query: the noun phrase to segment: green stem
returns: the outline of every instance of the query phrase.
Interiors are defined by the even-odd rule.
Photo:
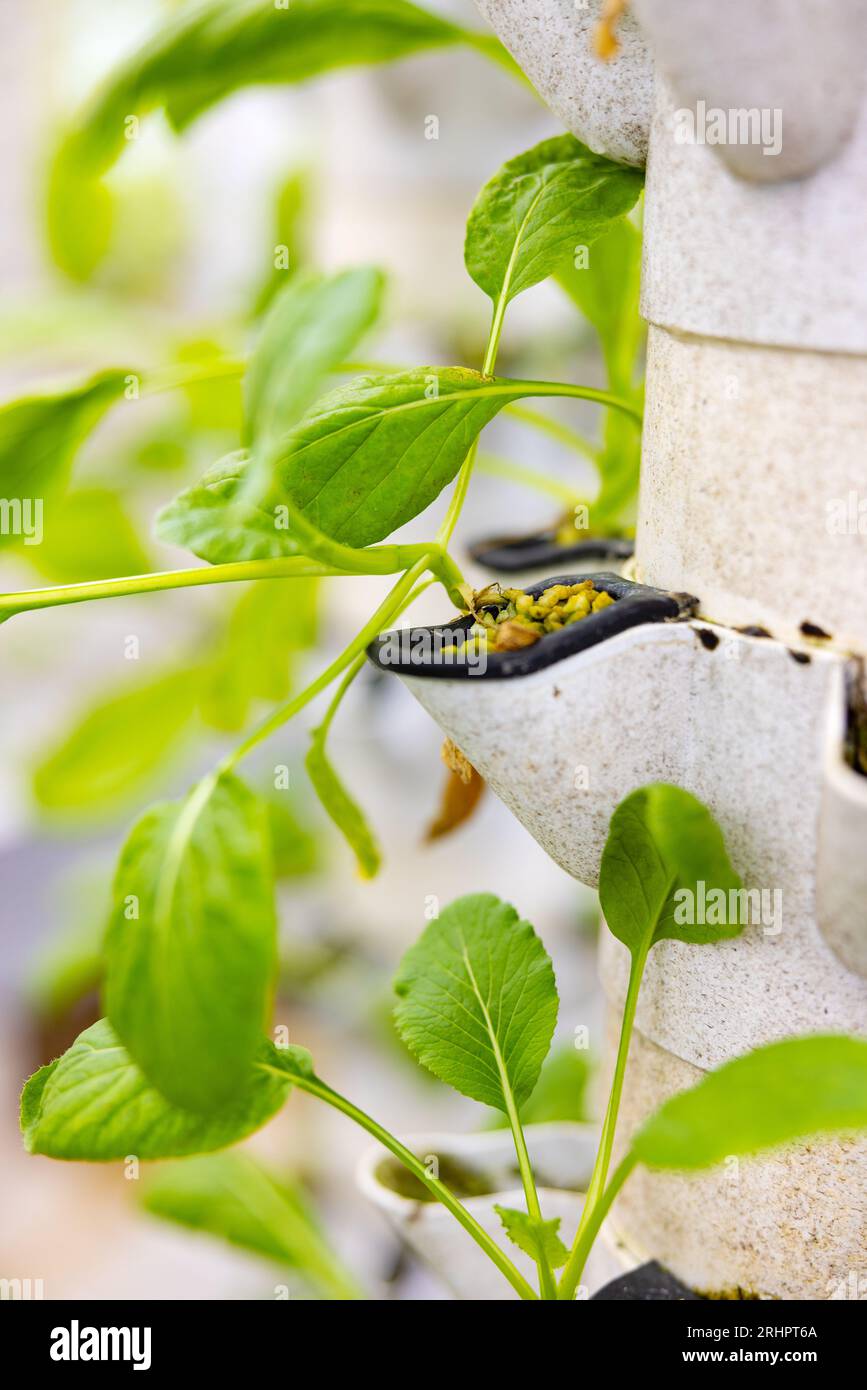
[[[637,1163],[637,1156],[630,1150],[616,1169],[607,1187],[594,1207],[590,1220],[586,1224],[571,1254],[559,1284],[558,1297],[562,1300],[570,1300],[574,1298],[588,1257],[603,1222],[614,1200]]]
[[[444,1183],[430,1176],[421,1160],[398,1139],[367,1114],[317,1078],[293,1074],[293,1084],[331,1105],[362,1127],[395,1156],[432,1194],[456,1219],[506,1278],[523,1300],[536,1300],[536,1294],[504,1252]]]
[[[542,1215],[531,1164],[509,1075],[489,1009],[478,983],[467,950],[463,948],[463,961],[479,1008],[482,1014],[494,1056],[507,1116],[512,1133],[529,1216],[536,1222],[541,1224]],[[554,1277],[545,1251],[541,1246],[536,1261],[540,1282],[540,1291],[544,1300],[553,1300],[557,1297]]]
[[[33,589],[0,595],[0,619],[22,612],[101,599],[215,584],[255,580],[328,575],[346,575],[348,571],[336,570],[302,556],[266,560],[238,562],[201,568],[196,568]]]
[[[509,379],[496,394],[535,397],[555,397],[585,399],[617,410],[634,419],[640,424],[643,418],[641,409],[634,402],[623,396],[607,391],[567,383]]]
[[[420,558],[428,559],[432,569],[453,598],[463,580],[461,573],[449,556],[442,554],[433,543],[402,546],[384,546],[356,551],[358,561],[354,568],[337,568],[303,556],[236,562],[219,565],[26,590],[0,595],[0,622],[22,612],[101,599],[224,583],[313,576],[347,577],[356,574],[391,574],[415,565]]]
[[[527,396],[540,397],[551,396],[584,399],[616,409],[637,420],[641,420],[641,412],[633,403],[609,392],[565,383],[508,380],[491,387],[491,394],[521,397]],[[437,535],[437,543],[445,549],[454,531],[467,494],[478,448],[477,439],[462,464],[446,515]],[[485,375],[490,375],[493,364],[490,340],[485,359]],[[452,394],[451,400],[460,398],[461,392]],[[491,334],[497,330],[496,317]]]
[[[488,454],[477,457],[476,468],[480,472],[522,485],[553,497],[571,509],[582,500],[568,485],[507,459]]]
[[[223,759],[219,766],[219,772],[229,772],[250,752],[308,704],[317,695],[326,688],[359,657],[363,657],[366,648],[393,619],[407,600],[417,580],[430,566],[430,555],[426,552],[398,581],[362,629],[337,658],[304,690],[271,713],[248,737]]]
[[[598,466],[601,451],[598,447],[579,432],[528,407],[515,404],[506,407],[504,412],[546,434],[582,454]]]
[[[466,498],[479,448],[479,438],[477,437],[468,452],[462,464],[443,522],[437,535],[437,542],[446,550],[454,531]],[[492,322],[486,347],[482,369],[482,375],[489,378],[493,375],[507,304],[507,297],[504,292],[495,304]]]
[[[511,1089],[505,1092],[508,1109],[508,1117],[513,1136],[528,1213],[532,1219],[542,1225],[542,1213],[525,1138]],[[541,1252],[536,1261],[539,1275],[541,1298],[546,1301],[552,1301],[558,1298],[555,1278],[549,1262],[545,1254]]]
[[[145,397],[213,380],[242,377],[247,369],[247,361],[226,358],[202,362],[189,366],[180,365],[148,373],[142,380],[141,396]]]
[[[595,1220],[595,1210],[602,1196],[608,1174],[634,1021],[637,1001],[651,939],[636,951],[632,958],[615,1067],[598,1149],[579,1224],[573,1244],[572,1254],[561,1279],[560,1288],[569,1287],[568,1279],[572,1258],[582,1241],[585,1232]],[[574,1285],[568,1295],[574,1295]]]

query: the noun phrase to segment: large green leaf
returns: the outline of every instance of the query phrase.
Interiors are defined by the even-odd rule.
[[[199,677],[192,667],[165,673],[149,683],[126,688],[94,704],[46,755],[33,772],[33,791],[40,806],[52,812],[95,815],[116,808],[152,779],[155,766],[179,747],[192,722],[200,689]]]
[[[268,501],[276,507],[285,493],[320,531],[348,545],[360,547],[382,540],[433,502],[455,475],[481,429],[508,403],[509,393],[498,383],[469,370],[430,367],[379,377],[362,377],[322,397],[300,426],[289,434],[274,460],[274,489]]]
[[[583,394],[583,388],[492,378],[461,368],[427,367],[384,376],[359,378],[322,398],[301,424],[288,435],[274,465],[275,488],[268,501],[275,507],[287,495],[311,523],[331,538],[359,548],[383,539],[425,509],[454,477],[482,429],[511,401],[538,395]]]
[[[201,1112],[217,1109],[251,1082],[254,1058],[262,1034],[275,964],[276,926],[268,822],[264,806],[236,777],[205,778],[180,802],[166,802],[151,808],[133,830],[121,854],[115,882],[114,910],[107,941],[106,1011],[110,1021],[150,1081],[173,1103]]]
[[[594,153],[571,135],[552,137],[506,163],[481,190],[466,225],[465,261],[469,274],[501,310],[518,294],[551,276],[578,247],[591,245],[634,205],[642,189],[643,175]]]
[[[381,864],[381,853],[375,837],[359,805],[340,779],[328,757],[326,749],[326,735],[324,730],[314,730],[310,747],[305,759],[305,765],[312,784],[326,812],[345,837],[355,856],[361,877],[368,879],[375,877]]]
[[[600,866],[599,895],[605,919],[611,932],[628,947],[633,957],[642,956],[658,941],[667,938],[694,943],[708,943],[737,935],[743,930],[736,911],[732,914],[730,893],[741,888],[741,881],[729,862],[722,833],[708,810],[698,799],[679,787],[659,782],[640,788],[621,801],[612,818]],[[703,882],[705,895],[716,891],[724,896],[721,913],[708,913],[714,920],[701,922],[698,907]],[[688,893],[696,896],[692,923],[677,920],[687,914],[680,909]]]
[[[773,1043],[732,1060],[706,1076],[697,1086],[673,1096],[647,1121],[633,1138],[632,1151],[639,1161],[656,1168],[696,1169],[713,1165],[732,1155],[745,1155],[791,1141],[818,1135],[867,1129],[867,1041],[844,1036],[816,1035]]]
[[[148,1183],[143,1202],[148,1212],[192,1230],[205,1232],[291,1268],[305,1276],[328,1297],[353,1297],[354,1288],[325,1242],[303,1188],[286,1180],[277,1180],[246,1153],[232,1152],[186,1160],[162,1170]]]
[[[385,375],[361,377],[322,397],[298,426],[286,434],[272,461],[272,489],[260,505],[254,505],[247,494],[248,465],[236,454],[215,465],[200,483],[180,494],[157,518],[159,538],[185,546],[212,563],[298,554],[300,538],[292,538],[292,509],[323,535],[356,548],[382,540],[431,504],[455,475],[483,427],[511,401],[537,396],[571,396],[609,403],[611,399],[591,389],[565,384],[489,378],[464,368],[426,367]]]
[[[164,1098],[148,1081],[130,1057],[107,1020],[101,1020],[83,1032],[61,1057],[38,1071],[26,1082],[21,1101],[21,1126],[28,1151],[60,1159],[100,1161],[119,1160],[131,1155],[144,1160],[208,1152],[229,1146],[261,1127],[282,1105],[289,1091],[290,1075],[274,1073],[276,1049],[263,1039],[258,1046],[258,1066],[249,1085],[221,1110],[206,1116],[181,1109]]]
[[[461,897],[442,911],[403,958],[394,986],[399,998],[394,1015],[400,1035],[423,1065],[462,1093],[506,1112],[525,1103],[536,1083],[556,1024],[558,1001],[552,963],[529,922],[521,921],[513,908],[489,893]]]
[[[97,168],[109,165],[123,149],[126,119],[162,105],[175,129],[184,129],[204,111],[237,90],[250,85],[298,83],[340,67],[389,62],[431,48],[469,44],[511,68],[511,62],[493,36],[469,31],[404,0],[293,0],[288,4],[275,4],[273,0],[212,0],[184,10],[122,65],[99,94],[75,134],[75,158]]]
[[[384,281],[380,271],[365,266],[328,277],[311,273],[296,275],[272,302],[245,379],[247,441],[252,442],[259,457],[267,456],[274,441],[296,423],[314,401],[324,375],[346,358],[378,316]]]
[[[73,455],[107,409],[121,396],[127,375],[118,369],[98,374],[83,385],[64,391],[30,396],[9,402],[0,408],[0,492],[6,504],[41,501],[65,482]],[[0,546],[16,544],[21,534],[4,517],[4,524],[0,529]],[[44,527],[51,525],[51,515],[45,515]]]

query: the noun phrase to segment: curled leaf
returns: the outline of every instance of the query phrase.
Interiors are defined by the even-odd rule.
[[[341,781],[327,755],[325,739],[327,731],[318,729],[313,731],[311,744],[305,760],[305,765],[312,784],[326,812],[345,837],[355,855],[360,875],[367,880],[376,876],[381,863],[381,853],[375,837],[360,806]]]

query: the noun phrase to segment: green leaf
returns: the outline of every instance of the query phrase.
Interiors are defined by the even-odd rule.
[[[527,1212],[494,1204],[494,1209],[500,1218],[510,1240],[535,1261],[546,1263],[553,1269],[559,1268],[568,1259],[569,1251],[559,1236],[560,1218],[542,1220],[531,1217]]]
[[[330,277],[308,273],[295,276],[276,297],[267,316],[245,379],[247,442],[252,442],[264,463],[276,439],[298,421],[317,396],[323,376],[346,358],[378,316],[384,283],[381,272],[367,267],[347,271]]]
[[[598,333],[611,389],[639,400],[641,391],[635,384],[646,329],[638,311],[642,239],[639,231],[628,218],[621,218],[593,244],[586,265],[576,267],[571,256],[557,271],[557,280]],[[603,451],[599,461],[600,489],[592,505],[593,525],[601,531],[615,529],[635,503],[639,483],[641,426],[619,412],[610,411],[605,418]]]
[[[289,585],[267,580],[250,585],[230,611],[225,633],[213,659],[205,668],[201,710],[207,722],[220,730],[233,732],[243,727],[253,703],[258,700],[276,703],[287,699],[296,658],[311,647],[316,640],[319,585],[317,579],[295,578]]]
[[[69,149],[65,140],[59,146],[50,163],[46,188],[45,231],[49,250],[56,266],[72,280],[81,283],[89,282],[109,249],[115,224],[114,196],[106,185],[78,168],[69,155]]]
[[[199,484],[181,494],[157,518],[159,538],[184,546],[211,563],[299,554],[299,542],[292,535],[293,511],[320,535],[356,548],[381,540],[427,507],[454,477],[483,427],[511,401],[537,396],[568,396],[612,402],[592,389],[565,384],[489,378],[464,368],[427,367],[386,375],[361,377],[320,398],[302,422],[285,436],[272,464],[272,490],[258,507],[243,494],[248,469],[242,455],[230,456],[212,469]],[[313,553],[315,536],[303,536],[304,553]]]
[[[245,1153],[233,1152],[185,1160],[159,1172],[149,1183],[144,1194],[144,1207],[152,1214],[190,1229],[204,1232],[302,1273],[328,1297],[352,1297],[351,1283],[323,1238],[306,1195],[298,1184],[276,1179]]]
[[[500,45],[489,35],[473,33],[404,0],[294,0],[288,5],[275,6],[274,0],[217,0],[182,11],[124,64],[98,96],[76,133],[76,159],[98,168],[112,163],[124,146],[125,118],[163,105],[174,129],[183,130],[207,109],[244,86],[302,82],[337,68],[393,61],[427,49],[467,43],[512,68]]]
[[[126,376],[122,370],[101,372],[81,386],[65,391],[22,398],[0,406],[0,473],[3,497],[8,507],[13,502],[17,504],[40,502],[64,483],[74,454],[100,418],[123,392]],[[4,524],[0,529],[0,546],[15,544],[21,534],[21,526],[8,521],[4,515]],[[30,536],[36,536],[36,526],[27,528]],[[50,513],[47,507],[45,524],[50,525]]]
[[[150,569],[150,560],[139,539],[134,525],[118,493],[107,488],[89,487],[74,490],[65,497],[61,508],[49,510],[43,544],[24,552],[42,574],[55,583],[72,583],[111,578],[120,575],[142,574]]]
[[[558,1001],[551,961],[530,923],[519,919],[514,908],[488,893],[461,897],[442,911],[403,958],[394,986],[399,998],[395,1013],[398,1032],[423,1066],[467,1096],[508,1113],[512,1106],[520,1107],[531,1094],[548,1051],[556,1021]]]
[[[166,673],[146,685],[121,688],[120,692],[93,706],[33,770],[33,790],[38,803],[49,812],[101,813],[116,808],[153,778],[155,767],[179,746],[193,719],[200,688],[194,671],[187,669]]]
[[[636,203],[642,189],[643,177],[640,172],[617,164],[593,152],[569,134],[548,139],[506,163],[480,192],[466,225],[465,264],[471,277],[502,311],[514,297],[552,275],[579,246],[589,246]]]
[[[275,507],[287,496],[313,525],[331,538],[358,548],[380,541],[425,509],[457,474],[470,447],[483,429],[510,401],[540,393],[535,383],[499,380],[462,368],[426,367],[383,376],[361,377],[321,398],[301,424],[287,436],[274,464],[274,489],[267,502]]]
[[[273,792],[264,799],[269,820],[275,877],[279,879],[303,878],[314,874],[320,869],[320,853],[318,827],[311,825],[306,806],[295,802],[288,788]]]
[[[345,837],[355,855],[360,875],[367,880],[375,877],[381,864],[381,853],[375,837],[360,807],[341,781],[327,756],[324,730],[313,730],[310,747],[305,758],[305,765],[312,784],[326,812]]]
[[[689,793],[673,785],[658,783],[641,787],[623,800],[613,814],[600,866],[599,895],[608,928],[634,955],[644,954],[662,938],[693,943],[708,943],[741,934],[742,925],[731,910],[730,892],[741,888],[741,881],[729,862],[722,833],[707,808]],[[702,882],[706,893],[721,894],[722,911],[707,913],[713,920],[687,922],[684,904],[696,900]],[[692,915],[697,919],[702,915],[696,907]]]
[[[144,1160],[208,1152],[229,1146],[258,1129],[283,1105],[289,1090],[289,1080],[261,1067],[256,1070],[251,1084],[220,1111],[207,1116],[186,1111],[170,1103],[148,1082],[105,1018],[84,1031],[61,1057],[38,1071],[26,1082],[21,1101],[21,1126],[27,1151],[60,1159],[99,1161],[119,1160],[131,1154]],[[276,1051],[268,1041],[259,1042],[258,1061],[273,1068]]]
[[[255,504],[249,493],[249,461],[243,452],[235,452],[213,465],[197,483],[184,490],[157,515],[154,534],[163,542],[183,547],[212,564],[285,557],[298,554],[298,545],[288,530],[277,525],[274,512]]]
[[[587,1051],[577,1050],[570,1042],[553,1049],[543,1064],[538,1082],[529,1098],[520,1109],[520,1120],[523,1125],[544,1123],[585,1122],[590,1118],[587,1102],[587,1093],[592,1071]],[[506,1123],[500,1114],[492,1115],[492,1128]]]
[[[850,1132],[867,1128],[867,1041],[844,1036],[814,1035],[770,1044],[730,1061],[708,1075],[694,1087],[671,1098],[642,1127],[633,1138],[632,1151],[639,1161],[656,1168],[696,1169],[711,1166],[732,1155],[745,1155],[813,1135]]]
[[[456,475],[468,450],[484,426],[506,405],[509,399],[501,384],[466,369],[429,367],[383,376],[359,378],[321,398],[302,423],[287,436],[273,463],[274,488],[267,501],[274,507],[287,495],[314,526],[333,539],[358,548],[380,541],[427,507]]]
[[[145,1076],[170,1100],[191,1110],[216,1110],[249,1083],[266,1016],[275,964],[276,925],[268,823],[263,804],[234,775],[204,778],[183,801],[162,803],[150,809],[133,830],[121,854],[115,882],[114,909],[107,942],[106,1013]]]

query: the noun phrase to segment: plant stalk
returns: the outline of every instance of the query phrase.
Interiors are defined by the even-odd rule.
[[[571,1262],[583,1239],[585,1233],[595,1221],[596,1209],[602,1197],[609,1169],[638,996],[648,953],[652,938],[632,956],[627,992],[613,1077],[594,1166],[569,1261],[560,1282],[560,1297],[573,1297],[576,1286],[569,1287]],[[564,1287],[569,1291],[564,1295]]]
[[[417,580],[430,567],[431,555],[425,552],[401,577],[362,629],[337,658],[304,690],[271,713],[248,737],[223,759],[218,768],[219,773],[232,771],[238,762],[308,704],[317,695],[326,688],[358,658],[362,656],[366,648],[393,619],[406,602]]]
[[[384,546],[356,552],[359,557],[357,568],[338,568],[302,556],[235,562],[199,568],[194,568],[31,589],[0,595],[0,622],[20,613],[102,599],[216,584],[300,577],[345,577],[357,574],[391,574],[415,565],[419,558],[426,558],[452,600],[461,603],[459,585],[463,583],[463,576],[451,557],[440,553],[438,547],[429,543],[403,546]]]
[[[588,1256],[614,1200],[637,1163],[637,1156],[630,1149],[615,1171],[607,1187],[595,1205],[590,1218],[577,1240],[560,1280],[558,1298],[568,1301],[574,1299]]]
[[[444,1183],[429,1175],[424,1165],[411,1150],[370,1116],[317,1078],[293,1075],[293,1084],[331,1105],[361,1126],[396,1157],[432,1194],[455,1218],[505,1277],[523,1300],[536,1300],[537,1295],[504,1252]]]

